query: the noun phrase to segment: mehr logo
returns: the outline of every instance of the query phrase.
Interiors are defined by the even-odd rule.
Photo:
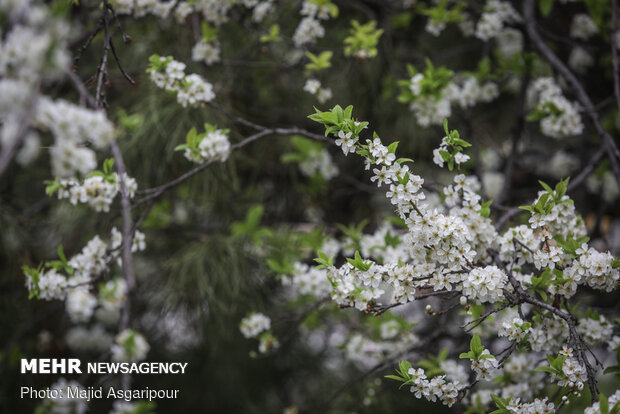
[[[38,374],[72,374],[74,373],[81,374],[80,363],[80,359],[47,359],[21,359],[21,374],[29,373]]]

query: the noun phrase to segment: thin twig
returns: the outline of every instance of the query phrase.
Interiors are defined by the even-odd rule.
[[[95,28],[89,35],[85,41],[82,45],[78,50],[78,54],[74,57],[72,70],[77,70],[78,65],[81,58],[83,54],[90,45],[95,36],[103,29],[103,18],[100,18],[97,22]]]
[[[104,51],[99,65],[97,69],[97,78],[95,98],[97,104],[97,108],[102,108],[106,106],[103,88],[104,84],[104,80],[107,74],[107,63],[110,46],[110,35],[107,16],[108,8],[104,7],[103,13],[104,37]],[[103,1],[107,5],[107,0]]]
[[[597,383],[593,369],[587,358],[583,343],[585,343],[578,333],[575,326],[576,318],[571,314],[537,299],[528,294],[526,290],[521,286],[520,282],[515,279],[512,273],[499,258],[499,253],[493,249],[487,249],[495,264],[501,268],[507,276],[509,282],[514,290],[514,304],[528,303],[550,312],[565,321],[569,329],[569,343],[573,344],[576,350],[579,362],[585,366],[591,397],[593,403],[597,401],[598,391]]]
[[[231,146],[230,151],[231,153],[257,140],[270,135],[301,135],[318,140],[325,141],[324,137],[296,127],[286,128],[266,128],[257,126],[260,131]],[[167,183],[160,186],[140,191],[143,194],[148,194],[144,197],[136,201],[132,206],[135,207],[144,203],[154,198],[158,197],[166,191],[182,183],[188,179],[212,165],[215,161],[207,161]]]
[[[132,77],[125,71],[121,64],[120,60],[117,55],[114,45],[112,41],[110,41],[110,47],[118,67],[122,74],[125,79],[133,85],[136,83]]]

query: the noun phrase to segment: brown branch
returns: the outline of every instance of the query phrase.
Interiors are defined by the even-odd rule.
[[[233,114],[232,112],[218,104],[212,101],[205,104],[222,113],[232,121],[237,124],[246,126],[257,131],[274,130],[278,130],[278,128],[269,128]],[[293,134],[300,135],[315,140],[325,142],[336,145],[333,140],[328,140],[325,136],[318,134],[296,127],[291,127],[289,128],[279,128],[279,130],[286,131],[284,134]]]
[[[595,153],[586,166],[575,178],[570,181],[567,187],[567,192],[569,192],[581,185],[594,170],[595,166],[599,163],[605,154],[605,148],[599,148],[599,150]]]
[[[123,222],[122,257],[122,273],[128,289],[128,294],[126,299],[123,304],[121,318],[119,322],[119,329],[122,331],[128,328],[131,310],[131,302],[130,297],[135,285],[135,278],[133,266],[133,259],[131,250],[133,239],[133,230],[130,199],[125,179],[127,175],[125,166],[121,151],[116,141],[112,141],[110,145],[115,161],[115,165],[120,183],[122,218]],[[98,70],[97,85],[96,89],[95,102],[97,107],[101,108],[105,106],[105,94],[102,89],[104,81],[107,76],[107,64],[109,52],[113,48],[110,34],[108,18],[108,11],[114,12],[112,7],[107,0],[104,0],[104,4],[102,17],[104,25],[105,36],[104,37],[104,52]],[[130,388],[131,384],[131,377],[128,373],[122,376],[122,386],[125,390]],[[119,65],[118,59],[113,51]]]
[[[484,314],[477,318],[461,326],[461,328],[469,327],[464,332],[470,332],[486,320],[491,315],[499,312],[512,305],[510,302],[504,304],[497,308],[494,308],[489,311],[485,312]],[[474,326],[467,327],[472,324]]]
[[[123,29],[121,25],[120,20],[117,15],[113,7],[112,7],[108,2],[107,7],[112,14],[114,20],[116,21],[118,29],[120,30],[123,40],[124,43],[127,44],[131,43],[132,39]]]
[[[103,18],[100,18],[97,22],[95,29],[91,32],[85,41],[79,49],[77,55],[74,57],[72,70],[77,70],[78,65],[81,58],[83,54],[87,49],[90,45],[95,36],[103,29]]]
[[[256,125],[260,132],[258,132],[231,146],[230,151],[231,153],[257,140],[270,135],[300,135],[318,140],[325,141],[325,137],[296,127],[286,128],[268,128]],[[175,179],[165,184],[153,188],[142,190],[141,194],[147,194],[146,196],[136,201],[133,205],[133,208],[159,196],[168,190],[182,183],[188,179],[212,165],[215,161],[208,161],[183,174]],[[244,120],[242,121],[252,124]]]
[[[133,237],[133,233],[131,211],[131,205],[129,200],[129,196],[125,180],[126,174],[126,170],[123,158],[117,143],[114,140],[111,145],[112,152],[115,160],[115,164],[119,178],[120,183],[123,226],[122,254],[123,272],[123,276],[128,286],[130,292],[135,286],[135,278],[134,276],[131,249]],[[122,324],[125,329],[127,327],[128,321],[124,321]]]
[[[136,83],[132,77],[126,72],[121,64],[120,60],[117,55],[113,42],[110,39],[110,48],[112,52],[118,67],[122,74],[125,79],[133,85]]]
[[[87,103],[93,107],[97,109],[98,105],[94,97],[89,93],[81,79],[77,75],[77,74],[71,71],[67,71],[67,75],[72,82],[76,88],[80,96],[80,100],[82,104]]]
[[[107,0],[103,0],[105,5],[102,18],[104,27],[104,51],[99,65],[97,69],[97,73],[96,78],[97,78],[95,98],[96,100],[97,108],[102,108],[106,106],[105,101],[105,94],[103,90],[104,81],[107,76],[107,62],[110,49],[110,35],[108,23],[108,18],[107,11],[108,13]]]
[[[585,365],[592,403],[597,402],[598,390],[597,383],[593,369],[587,358],[584,346],[585,343],[578,333],[575,326],[576,318],[569,312],[565,312],[560,309],[539,300],[529,294],[514,277],[512,273],[501,260],[497,251],[493,249],[488,249],[488,253],[492,257],[494,262],[503,270],[514,290],[513,304],[529,303],[539,308],[544,309],[564,320],[569,328],[569,343],[573,344],[576,350],[579,362]]]
[[[508,359],[516,349],[519,343],[518,341],[513,341],[510,346],[500,352],[497,356],[501,355],[503,354],[502,358],[498,361],[498,368],[502,368]]]

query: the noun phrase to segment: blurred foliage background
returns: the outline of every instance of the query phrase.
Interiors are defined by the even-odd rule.
[[[368,185],[370,176],[356,157],[343,157],[338,148],[327,146],[341,173],[327,184],[314,184],[300,173],[296,164],[280,162],[282,155],[293,150],[288,136],[269,136],[232,154],[226,163],[217,164],[158,198],[142,225],[148,249],[135,257],[139,288],[133,299],[133,325],[145,333],[152,347],[149,361],[188,361],[189,373],[179,376],[136,376],[134,386],[181,389],[181,399],[158,401],[158,412],[223,412],[271,413],[302,402],[324,401],[335,390],[363,373],[352,365],[337,378],[321,365],[322,355],[310,352],[289,329],[298,311],[285,312],[276,273],[267,266],[248,239],[231,233],[231,223],[242,221],[255,204],[264,207],[260,225],[274,228],[267,247],[291,258],[302,250],[291,234],[323,225],[327,233],[338,234],[337,223],[349,225],[370,217],[369,230],[393,212],[380,191]],[[231,141],[236,143],[253,132],[234,123],[213,108],[186,109],[151,83],[146,72],[149,55],[173,56],[214,84],[217,104],[242,117],[265,126],[297,126],[323,133],[305,117],[316,107],[354,104],[356,117],[370,122],[371,128],[390,141],[400,140],[399,154],[415,159],[415,168],[430,184],[446,182],[446,177],[428,162],[443,135],[441,127],[420,128],[406,105],[397,102],[397,80],[408,78],[406,63],[422,69],[425,58],[456,71],[474,71],[482,58],[496,59],[489,45],[475,39],[464,39],[457,27],[449,26],[438,38],[424,31],[425,18],[395,1],[337,0],[341,16],[325,23],[327,35],[308,49],[314,52],[333,50],[332,67],[321,74],[321,82],[332,89],[334,97],[322,106],[303,90],[305,57],[293,59],[289,38],[298,23],[299,2],[280,2],[274,15],[284,36],[283,43],[261,43],[258,38],[268,30],[268,25],[254,23],[238,9],[231,20],[219,28],[223,62],[209,67],[191,61],[191,49],[198,34],[190,22],[183,26],[170,19],[121,17],[122,26],[134,41],[123,45],[117,27],[112,28],[120,61],[137,83],[130,86],[112,62],[107,96],[109,117],[121,127],[123,115],[136,116],[137,124],[125,127],[119,141],[130,175],[136,178],[141,190],[167,182],[193,166],[173,148],[182,143],[188,130],[208,122],[231,130]],[[45,195],[43,181],[50,178],[50,165],[44,149],[35,163],[25,168],[13,165],[0,181],[0,411],[8,413],[32,412],[36,402],[16,398],[19,386],[45,387],[52,383],[52,376],[18,374],[20,357],[65,357],[72,355],[62,338],[69,324],[61,303],[28,300],[21,265],[35,265],[54,256],[60,243],[68,254],[77,253],[94,234],[107,234],[113,224],[120,228],[120,209],[117,204],[109,214],[95,214],[86,206],[57,201]],[[506,161],[505,148],[519,116],[519,96],[503,92],[495,102],[453,112],[449,124],[474,144],[473,161],[467,168],[475,173],[481,147],[496,148]],[[537,193],[537,178],[550,180],[531,167],[546,162],[559,144],[541,136],[535,123],[524,127],[522,151],[517,158],[512,190],[503,204],[511,207],[528,201]],[[294,336],[277,355],[252,360],[248,355],[256,345],[240,336],[238,323],[249,310],[283,309],[281,320],[275,319],[274,332]],[[339,410],[365,412],[429,411],[429,406],[384,383],[376,401],[368,408],[359,405],[374,374],[352,385],[338,397]],[[384,31],[374,59],[344,58],[341,46],[353,18],[363,22],[374,19]],[[580,188],[572,194],[595,234],[606,235],[618,222],[617,204],[608,205]],[[67,12],[75,34],[74,53],[94,27],[100,13],[97,1],[82,1]],[[597,68],[581,78],[597,103],[609,96],[610,65],[604,53]],[[102,33],[98,34],[82,57],[75,73],[86,82],[94,74],[102,52]],[[577,2],[557,10],[545,22],[545,31],[564,37],[573,12],[583,6]],[[568,151],[585,154],[597,138],[590,133],[561,143]],[[79,96],[69,83],[58,83],[49,94],[76,102]],[[94,403],[89,412],[106,412],[112,402],[104,400]],[[557,53],[566,59],[570,47],[557,41]],[[95,385],[102,378],[86,378],[86,384]],[[616,116],[611,106],[603,106],[603,112]],[[541,61],[540,72],[552,73]],[[475,10],[479,2],[469,2]]]

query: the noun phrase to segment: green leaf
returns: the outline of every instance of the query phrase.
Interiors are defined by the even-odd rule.
[[[491,397],[496,405],[500,410],[506,410],[507,405],[511,402],[511,398],[502,398],[494,394],[491,394]]]
[[[368,271],[372,265],[372,261],[364,262],[358,250],[355,251],[354,259],[348,258],[347,257],[347,262],[359,270],[364,271]]]
[[[26,265],[22,265],[22,270],[26,276],[30,278],[32,282],[33,286],[32,290],[30,290],[29,295],[29,299],[36,298],[38,299],[40,296],[40,286],[39,288],[40,275],[43,266],[41,265],[37,268],[32,268]]]
[[[269,32],[267,35],[262,35],[260,38],[260,42],[264,43],[273,42],[278,42],[282,40],[280,36],[280,28],[278,24],[275,24],[270,27]]]
[[[201,36],[202,34],[201,40],[206,43],[212,42],[217,40],[218,30],[216,27],[212,26],[204,20],[201,24]]]
[[[106,175],[109,175],[112,171],[113,166],[115,161],[114,158],[108,158],[104,161],[103,166],[103,170]]]
[[[599,399],[600,408],[601,414],[608,414],[609,412],[609,405],[607,397],[602,393],[599,393],[598,397]]]
[[[551,194],[554,194],[553,188],[552,190],[551,187],[544,182],[540,180],[538,180],[538,181],[543,188]]]
[[[554,374],[556,373],[556,370],[553,368],[546,366],[543,366],[535,368],[535,371],[542,372],[546,372]]]
[[[478,334],[474,334],[470,342],[470,348],[474,355],[479,356],[481,355],[484,349],[484,347],[482,346],[480,338]]]
[[[570,176],[564,180],[561,180],[557,185],[556,183],[555,192],[555,196],[558,201],[564,196],[567,190],[567,187],[570,180]]]
[[[349,120],[352,119],[352,112],[354,108],[353,105],[349,105],[345,108],[344,113],[344,118],[345,120]]]
[[[68,263],[66,257],[64,253],[62,244],[58,246],[57,251],[59,257],[64,264]]]
[[[153,413],[156,407],[155,403],[151,401],[141,401],[137,402],[131,414],[149,414]]]
[[[334,266],[334,256],[332,256],[328,258],[326,254],[321,251],[317,251],[319,258],[316,258],[312,259],[320,265],[316,266],[317,269],[330,268]]]
[[[549,116],[550,115],[548,112],[541,109],[537,109],[527,115],[526,117],[526,121],[531,122],[536,122],[541,120]]]
[[[247,212],[245,220],[241,222],[233,222],[231,226],[231,232],[233,236],[246,236],[251,238],[256,245],[260,245],[262,237],[270,233],[266,228],[260,226],[260,222],[263,214],[264,208],[260,205],[255,205]]]
[[[52,181],[48,180],[44,181],[44,184],[46,184],[45,192],[48,196],[52,196],[55,192],[61,188],[62,188],[62,184],[61,184],[59,179],[57,177],[56,179]]]
[[[440,150],[439,152],[443,160],[447,162],[448,161],[452,159],[452,156],[448,151],[444,150]]]
[[[388,149],[388,153],[393,154],[395,154],[397,147],[398,147],[399,141],[396,141],[392,143],[386,148]]]
[[[539,9],[542,15],[544,16],[548,16],[551,11],[553,6],[554,0],[539,0],[538,5],[539,5]]]
[[[407,375],[408,375],[408,370],[412,368],[412,364],[405,360],[401,360],[399,363],[399,368],[401,372]]]
[[[144,115],[136,113],[137,114],[129,115],[122,108],[117,111],[118,122],[125,130],[129,132],[133,132],[139,129],[143,125],[144,121]]]
[[[488,218],[490,215],[490,207],[493,202],[492,198],[491,200],[486,201],[481,203],[481,208],[479,212],[482,217]]]
[[[310,59],[311,63],[306,64],[305,67],[306,71],[311,72],[313,71],[316,72],[326,69],[332,66],[330,61],[334,53],[330,51],[323,51],[319,55],[315,55],[310,52],[306,52],[306,56]]]
[[[378,41],[384,30],[376,28],[377,22],[375,21],[371,21],[365,24],[361,24],[355,20],[351,20],[351,24],[350,35],[344,39],[344,53],[345,57],[354,56],[361,59],[375,57],[377,54],[377,47]]]

